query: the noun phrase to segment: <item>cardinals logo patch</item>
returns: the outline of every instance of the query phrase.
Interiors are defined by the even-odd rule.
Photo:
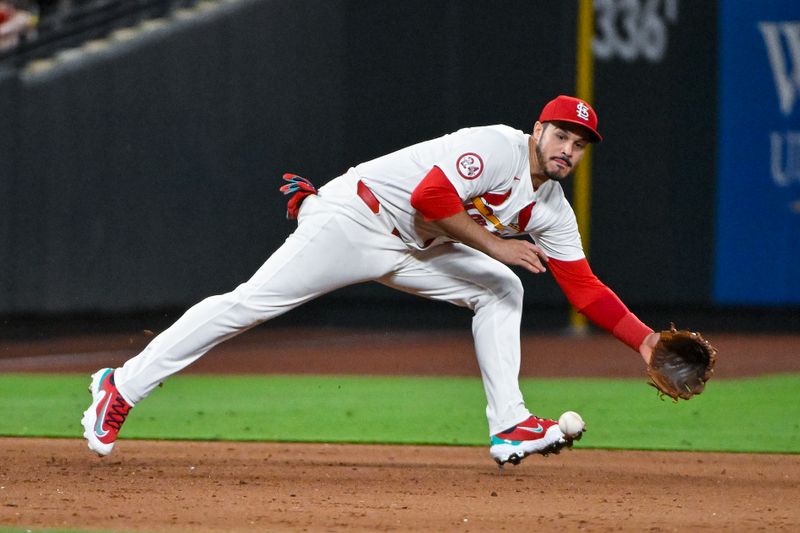
[[[458,158],[457,163],[457,168],[458,172],[464,179],[471,180],[478,178],[481,174],[483,170],[483,162],[480,156],[474,153],[465,153]]]

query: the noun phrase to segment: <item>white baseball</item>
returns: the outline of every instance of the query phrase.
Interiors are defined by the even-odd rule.
[[[565,411],[560,417],[558,421],[559,427],[564,434],[569,437],[575,437],[581,434],[585,429],[585,423],[578,413],[571,411]]]

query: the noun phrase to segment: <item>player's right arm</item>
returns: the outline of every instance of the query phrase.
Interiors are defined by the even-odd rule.
[[[540,273],[546,271],[543,263],[549,260],[540,248],[528,240],[508,239],[502,239],[487,231],[477,224],[464,210],[449,217],[432,221],[449,236],[456,240],[474,248],[505,264],[520,266],[533,273]]]
[[[533,273],[540,273],[546,270],[543,263],[549,260],[541,248],[527,240],[503,239],[487,231],[476,223],[465,211],[462,201],[452,183],[438,167],[434,166],[414,191],[411,197],[411,205],[423,215],[426,220],[434,223],[448,236],[471,247],[476,249],[505,264],[520,266]]]

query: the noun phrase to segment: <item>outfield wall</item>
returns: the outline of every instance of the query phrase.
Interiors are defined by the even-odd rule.
[[[322,183],[354,164],[408,144],[467,126],[502,122],[528,131],[540,107],[554,94],[574,92],[577,8],[572,2],[518,0],[490,10],[479,0],[361,2],[296,0],[247,0],[219,3],[209,10],[183,13],[65,54],[51,64],[0,75],[0,139],[3,147],[0,189],[5,207],[0,218],[0,314],[119,313],[186,306],[209,294],[226,291],[247,278],[294,226],[283,219],[284,199],[276,192],[282,172],[294,171]],[[632,306],[712,306],[717,134],[717,4],[704,1],[702,8],[673,0],[653,3],[659,9],[639,18],[635,31],[622,31],[631,14],[596,6],[595,100],[605,141],[594,150],[590,252],[594,270]],[[350,313],[347,303],[358,296],[387,308],[409,297],[369,286],[347,289],[330,298],[330,313]],[[527,305],[558,305],[564,300],[551,278],[524,275]]]

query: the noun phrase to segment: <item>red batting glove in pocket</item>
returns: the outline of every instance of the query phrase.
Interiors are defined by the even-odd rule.
[[[291,195],[287,203],[287,210],[286,217],[290,220],[295,220],[298,216],[300,207],[305,198],[310,195],[317,195],[317,190],[311,182],[307,179],[290,173],[283,174],[283,180],[288,182],[278,189],[285,195]]]

